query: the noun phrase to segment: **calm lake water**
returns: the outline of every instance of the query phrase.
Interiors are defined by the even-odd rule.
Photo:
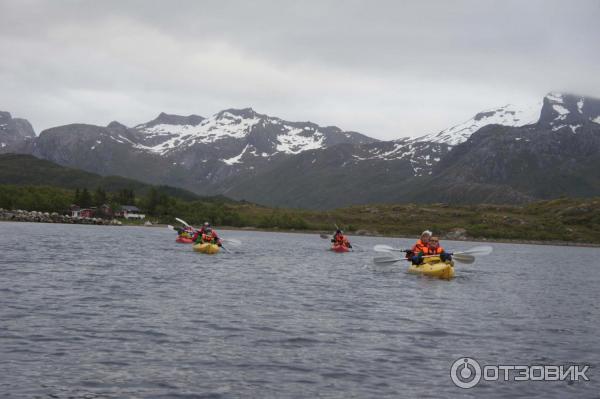
[[[98,398],[102,397],[155,398],[186,397],[243,398],[333,397],[340,398],[423,397],[600,397],[600,374],[597,368],[588,372],[591,382],[482,382],[473,389],[458,389],[450,379],[450,367],[456,359],[468,355],[483,364],[527,365],[544,364],[586,364],[596,367],[600,359],[600,249],[590,248],[494,244],[494,253],[470,265],[457,264],[455,280],[441,281],[407,274],[405,263],[386,271],[371,267],[372,246],[377,243],[408,247],[410,240],[356,237],[352,241],[361,247],[355,253],[337,254],[327,251],[328,243],[317,235],[219,231],[222,237],[241,239],[243,246],[212,256],[194,253],[189,245],[175,244],[174,233],[164,228],[114,227],[13,223],[0,223],[0,395],[7,397]],[[461,250],[482,244],[443,241],[448,250]]]

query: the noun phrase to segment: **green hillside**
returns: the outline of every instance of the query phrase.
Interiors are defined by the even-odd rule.
[[[600,244],[600,198],[579,199],[567,198],[516,205],[393,204],[360,205],[327,211],[271,208],[241,201],[237,202],[224,197],[199,197],[184,190],[167,187],[157,187],[119,177],[105,177],[59,166],[50,162],[23,155],[2,155],[0,159],[0,208],[64,213],[71,204],[84,197],[92,205],[107,203],[116,205],[125,203],[138,205],[153,222],[175,223],[174,217],[180,217],[197,226],[207,220],[218,226],[249,227],[272,230],[314,230],[331,231],[336,223],[350,233],[416,237],[422,230],[429,229],[441,236],[477,239],[569,242]]]
[[[49,186],[70,189],[84,189],[93,190],[99,187],[108,192],[117,192],[123,190],[132,190],[138,195],[146,195],[153,187],[160,193],[184,200],[196,200],[200,198],[198,195],[186,190],[169,186],[154,186],[131,179],[117,176],[104,176],[62,166],[46,160],[39,159],[30,155],[14,154],[0,154],[0,184],[7,185],[32,186]]]

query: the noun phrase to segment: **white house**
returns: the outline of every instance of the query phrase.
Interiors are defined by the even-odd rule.
[[[145,214],[142,214],[140,209],[135,206],[127,205],[123,205],[122,207],[121,205],[121,209],[118,213],[117,211],[117,216],[122,217],[128,219],[145,219]]]

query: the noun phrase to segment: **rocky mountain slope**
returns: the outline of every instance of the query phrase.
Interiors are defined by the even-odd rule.
[[[304,207],[331,208],[343,205],[378,202],[514,203],[523,203],[539,198],[552,198],[563,195],[572,196],[587,196],[600,195],[600,183],[593,171],[599,164],[596,154],[600,154],[600,100],[552,93],[545,97],[537,112],[533,106],[521,112],[511,105],[478,114],[471,120],[438,133],[415,138],[346,147],[338,146],[322,151],[305,153],[249,181],[232,183],[225,192],[230,196],[272,205],[283,203]]]
[[[27,120],[19,118],[13,118],[9,112],[0,111],[0,154],[4,153],[13,152],[22,147],[25,141],[35,138],[35,133],[32,126]]]
[[[156,119],[130,128],[114,121],[105,127],[81,124],[61,126],[43,131],[37,139],[26,122],[13,119],[6,112],[0,115],[0,143],[2,152],[26,153],[64,165],[104,175],[119,175],[155,184],[168,184],[206,195],[222,194],[268,205],[326,208],[371,202],[460,202],[517,203],[563,195],[600,195],[600,188],[593,172],[598,165],[600,116],[600,100],[578,96],[549,93],[540,104],[523,107],[508,105],[478,113],[471,119],[437,133],[391,141],[379,141],[355,132],[343,131],[336,127],[322,127],[309,122],[291,122],[256,112],[250,108],[225,110],[207,118],[198,115],[182,116],[161,113]]]
[[[119,175],[157,184],[169,184],[187,188],[200,193],[215,194],[214,186],[229,178],[253,176],[281,161],[308,150],[323,149],[343,143],[362,144],[377,141],[355,132],[346,132],[336,127],[322,127],[309,122],[290,122],[260,114],[248,108],[239,110],[224,110],[207,119],[197,115],[184,116],[161,114],[152,121],[130,128],[113,121],[107,127],[83,124],[73,124],[47,129],[36,138],[12,139],[13,134],[2,141],[7,143],[3,152],[26,153],[67,166],[105,175]]]

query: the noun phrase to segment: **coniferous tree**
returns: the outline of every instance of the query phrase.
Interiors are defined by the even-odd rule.
[[[92,198],[87,188],[83,188],[83,189],[80,194],[80,202],[79,206],[83,207],[81,208],[86,208],[91,206],[92,204]]]
[[[105,191],[100,187],[98,187],[94,193],[94,197],[93,202],[96,206],[100,207],[101,206],[107,202],[107,195]]]

